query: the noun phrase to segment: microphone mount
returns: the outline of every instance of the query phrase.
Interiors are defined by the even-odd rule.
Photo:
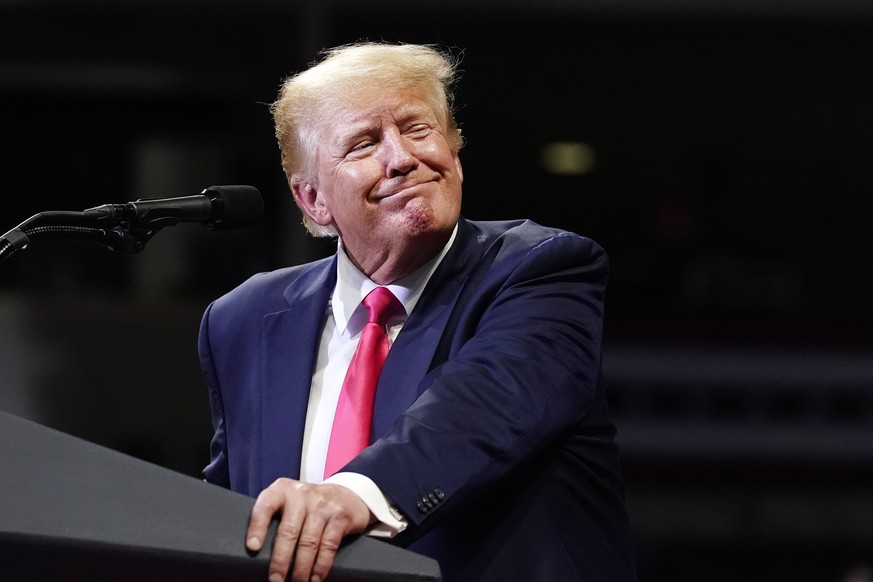
[[[46,211],[32,216],[0,237],[0,264],[16,252],[22,250],[30,243],[46,240],[74,240],[98,243],[116,252],[137,253],[143,250],[149,240],[163,228],[182,222],[201,222],[214,229],[232,228],[249,225],[260,220],[263,210],[263,202],[256,188],[246,186],[214,186],[204,190],[200,196],[171,199],[144,199],[125,204],[109,204],[81,211]],[[226,207],[234,209],[225,216]]]

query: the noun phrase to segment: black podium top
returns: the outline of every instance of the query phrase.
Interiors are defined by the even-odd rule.
[[[270,554],[268,550],[253,557],[244,549],[244,537],[253,499],[0,411],[0,580],[87,580],[95,582],[114,580],[209,581],[266,581]],[[364,582],[441,581],[437,561],[365,536],[347,539],[339,551],[330,578],[334,582]],[[271,547],[276,525],[274,521],[265,547]]]

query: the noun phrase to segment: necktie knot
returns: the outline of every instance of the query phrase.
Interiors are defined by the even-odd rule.
[[[363,305],[368,309],[369,315],[368,323],[374,323],[384,327],[393,315],[398,313],[403,307],[401,303],[391,291],[384,287],[375,287],[363,300]]]

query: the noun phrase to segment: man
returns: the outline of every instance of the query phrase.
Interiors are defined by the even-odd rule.
[[[211,305],[203,317],[200,344],[202,365],[210,390],[215,431],[206,480],[257,497],[247,533],[249,550],[260,551],[271,518],[281,515],[271,559],[270,580],[324,580],[343,537],[360,532],[382,536],[439,561],[445,582],[487,581],[631,581],[636,579],[618,454],[601,377],[602,316],[608,261],[600,246],[587,238],[527,221],[475,222],[461,218],[461,135],[453,115],[451,89],[456,73],[452,59],[429,46],[362,43],[328,50],[318,64],[286,81],[273,108],[284,171],[310,233],[338,237],[338,249],[334,257],[255,276]],[[378,379],[368,447],[324,473],[344,378],[367,316],[361,300],[374,288],[386,287],[402,304],[385,326],[393,342]]]

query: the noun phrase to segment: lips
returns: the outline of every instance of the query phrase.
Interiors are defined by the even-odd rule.
[[[389,189],[386,193],[377,195],[375,198],[379,200],[392,197],[399,195],[406,194],[415,195],[415,190],[437,180],[433,180],[423,181],[418,181],[410,183],[404,183]]]

